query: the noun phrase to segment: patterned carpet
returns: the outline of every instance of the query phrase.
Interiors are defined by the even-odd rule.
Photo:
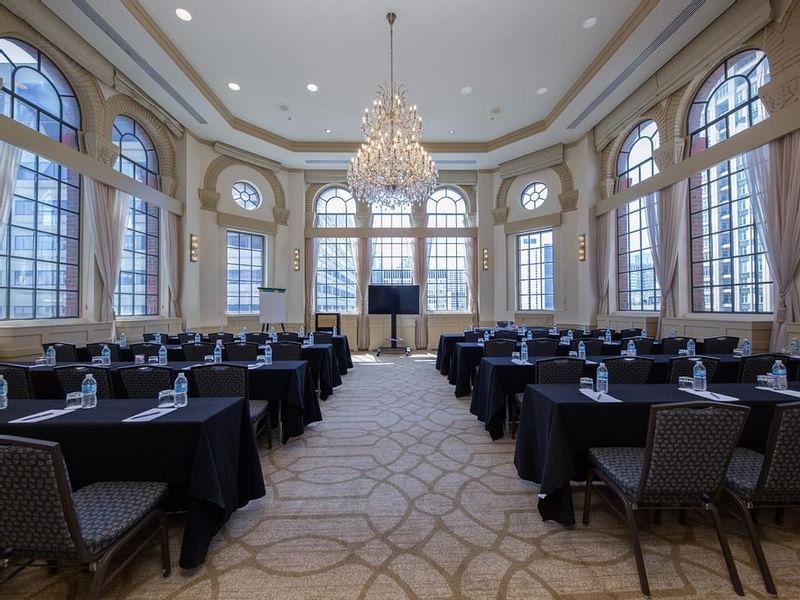
[[[625,527],[600,506],[594,513],[592,526],[569,529],[541,521],[535,508],[536,486],[519,479],[513,466],[513,442],[506,440],[493,442],[468,410],[468,401],[454,398],[452,387],[435,370],[431,354],[408,358],[356,356],[357,365],[323,407],[325,420],[311,427],[304,436],[270,452],[261,444],[268,496],[237,512],[213,543],[206,565],[190,573],[175,568],[170,579],[160,579],[156,547],[141,557],[106,592],[108,598],[245,599],[536,598],[641,598]],[[674,515],[665,515],[663,526],[643,525],[642,541],[654,598],[729,598],[733,595],[713,531],[694,518],[683,528]],[[800,598],[800,518],[793,511],[782,528],[764,523],[765,550],[782,598]],[[86,584],[72,573],[49,578],[43,569],[30,569],[0,588],[0,598],[70,598],[82,595]],[[742,528],[726,519],[736,562],[748,596],[767,597]],[[177,559],[180,530],[172,530],[173,565]],[[583,499],[576,487],[576,506]]]

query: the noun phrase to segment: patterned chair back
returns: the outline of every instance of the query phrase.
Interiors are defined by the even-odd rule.
[[[223,345],[227,356],[227,360],[232,361],[255,361],[259,353],[259,345],[256,343],[246,342],[243,344],[239,342],[234,342]]]
[[[516,342],[518,338],[518,335],[516,331],[508,330],[499,330],[501,331],[496,331],[495,335],[495,339],[504,340],[510,340]]]
[[[314,331],[314,340],[316,344],[333,344],[333,337],[332,333],[323,331]]]
[[[572,329],[573,340],[578,340],[584,337],[583,333],[580,329]],[[568,329],[564,329],[559,331],[559,335],[562,337],[567,336],[570,330]]]
[[[108,399],[113,397],[110,373],[108,367],[76,365],[67,365],[69,366],[56,367],[54,370],[58,381],[65,396],[71,392],[81,391],[81,385],[86,375],[91,373],[97,383],[97,395],[98,399]]]
[[[465,341],[467,342],[471,342],[473,343],[478,341],[478,339],[482,338],[482,333],[475,331],[467,331],[464,333]]]
[[[687,357],[680,357],[670,358],[669,377],[669,383],[677,384],[680,377],[693,377],[693,368],[698,360],[701,360],[706,370],[706,378],[709,383],[713,382],[720,360],[716,358],[703,356]]]
[[[669,337],[667,338],[662,338],[662,353],[666,355],[671,355],[678,354],[679,350],[686,349],[689,339],[693,339],[688,337]]]
[[[778,354],[758,354],[749,356],[741,357],[739,376],[739,383],[756,383],[758,375],[771,374],[773,366],[776,360],[782,360],[784,366],[789,367],[789,356]]]
[[[764,461],[754,496],[756,501],[779,504],[796,504],[800,502],[800,435],[800,401],[776,406],[764,457]]]
[[[143,333],[143,342],[155,342],[156,336],[160,336],[161,343],[165,344],[168,343],[169,337],[170,337],[168,333],[161,333],[156,332],[152,333]]]
[[[505,320],[507,321],[496,321],[496,326],[499,328],[505,328],[509,327],[509,321]]]
[[[208,339],[212,344],[216,343],[217,339],[221,339],[224,344],[229,343],[234,341],[234,336],[232,333],[226,332],[221,333],[217,332],[216,333],[212,333],[208,335]]]
[[[10,436],[0,436],[0,536],[4,548],[12,548],[15,555],[32,558],[39,557],[86,560],[88,553],[81,537],[78,523],[72,503],[70,482],[61,451],[58,443]]]
[[[145,357],[158,356],[160,345],[152,342],[147,342],[143,343],[137,343],[131,345],[131,351],[133,355],[144,355]]]
[[[610,384],[647,384],[653,361],[654,360],[641,357],[621,357],[623,356],[605,360],[604,363],[608,369],[609,381]]]
[[[104,346],[108,346],[111,353],[111,362],[120,362],[120,348],[118,343],[91,343],[86,345],[91,357],[101,356],[102,351]]]
[[[591,330],[590,334],[590,337],[597,338],[604,337],[605,335],[606,330],[607,329],[604,328],[600,329],[595,329]],[[610,329],[612,336],[614,335],[615,331],[612,329]]]
[[[190,370],[199,397],[247,397],[248,368],[246,366],[213,364],[195,367]]]
[[[628,341],[633,341],[636,348],[637,354],[652,354],[652,349],[654,341],[654,338],[644,337],[631,337],[622,339],[622,349],[627,349]]]
[[[9,399],[34,399],[32,384],[30,376],[30,372],[27,367],[0,363],[0,373],[7,382],[7,391]]]
[[[158,398],[159,392],[173,387],[172,371],[169,367],[132,365],[120,368],[117,371],[128,398]]]
[[[183,351],[185,360],[190,361],[203,361],[205,356],[212,355],[215,347],[215,343],[206,342],[202,342],[196,345],[193,343],[186,343],[181,346]]]
[[[290,342],[280,342],[272,343],[272,355],[273,361],[284,361],[301,360],[301,351],[302,345],[298,342]]]
[[[580,377],[582,376],[585,364],[584,360],[572,357],[556,357],[558,358],[544,359],[536,362],[536,379],[538,384],[544,384],[579,383]]]
[[[43,350],[45,351],[51,346],[55,349],[56,355],[56,360],[59,362],[73,362],[77,361],[77,352],[75,344],[57,342],[53,343],[43,344]]]
[[[730,460],[739,440],[750,409],[745,406],[705,402],[683,402],[651,406],[644,464],[637,502],[669,505],[698,504],[705,498],[715,499],[724,480]]]
[[[487,357],[511,357],[513,352],[516,350],[516,343],[517,342],[505,339],[494,339],[485,343],[484,348],[484,355]]]
[[[282,341],[299,342],[299,335],[295,332],[278,332],[277,337],[278,341]]]
[[[557,340],[545,338],[537,338],[527,341],[528,351],[529,356],[556,356],[558,349],[559,343]]]
[[[621,339],[630,338],[641,337],[642,328],[626,328],[621,330],[620,335]]]
[[[180,344],[193,343],[196,333],[194,332],[182,332],[177,335],[178,340]],[[202,340],[202,335],[201,338]]]
[[[533,340],[534,339],[540,339],[542,338],[547,339],[549,336],[549,330],[546,328],[535,328],[531,330]]]
[[[734,336],[719,336],[704,339],[704,352],[707,354],[732,354],[734,350],[739,344],[739,338]]]
[[[255,343],[259,345],[264,345],[268,341],[269,333],[259,332],[246,333],[246,341],[251,343]],[[280,341],[282,333],[289,333],[287,332],[282,332],[277,334]],[[292,334],[296,337],[297,334]]]
[[[603,347],[604,342],[598,339],[585,338],[587,339],[573,339],[570,345],[570,351],[577,351],[581,340],[584,344],[587,355],[602,355]]]

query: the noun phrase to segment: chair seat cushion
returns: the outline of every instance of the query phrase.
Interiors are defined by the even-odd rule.
[[[264,417],[268,410],[268,402],[263,400],[249,400],[249,406],[250,416],[251,422],[256,422]]]
[[[88,485],[74,492],[73,497],[75,509],[83,538],[91,554],[97,554],[103,551],[134,526],[163,500],[168,490],[167,484],[160,482],[125,482],[105,481]]]
[[[604,474],[628,497],[635,498],[638,494],[645,458],[645,449],[638,447],[599,447],[589,449],[589,457],[591,464]]]
[[[725,486],[732,491],[743,498],[752,499],[758,482],[764,460],[764,456],[756,451],[744,448],[737,448],[734,453],[728,468],[725,480]]]

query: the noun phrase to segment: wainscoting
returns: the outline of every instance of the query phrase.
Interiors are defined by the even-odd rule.
[[[772,326],[771,314],[768,319],[758,320],[740,320],[736,318],[714,317],[687,317],[671,319],[665,319],[662,330],[668,332],[675,327],[679,335],[693,337],[697,339],[724,335],[740,337],[740,341],[748,337],[752,344],[753,352],[768,352]]]
[[[65,342],[83,346],[89,343],[110,340],[111,332],[111,322],[58,321],[37,321],[19,324],[4,324],[0,329],[0,360],[31,360],[43,355],[43,344],[54,342]]]

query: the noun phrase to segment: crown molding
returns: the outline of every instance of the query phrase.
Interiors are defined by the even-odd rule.
[[[499,173],[502,178],[507,178],[514,177],[557,165],[564,162],[564,145],[560,143],[522,156],[506,162],[499,164]]]
[[[215,152],[255,166],[272,170],[282,168],[282,163],[272,160],[251,152],[219,141],[215,141],[212,146]]]

